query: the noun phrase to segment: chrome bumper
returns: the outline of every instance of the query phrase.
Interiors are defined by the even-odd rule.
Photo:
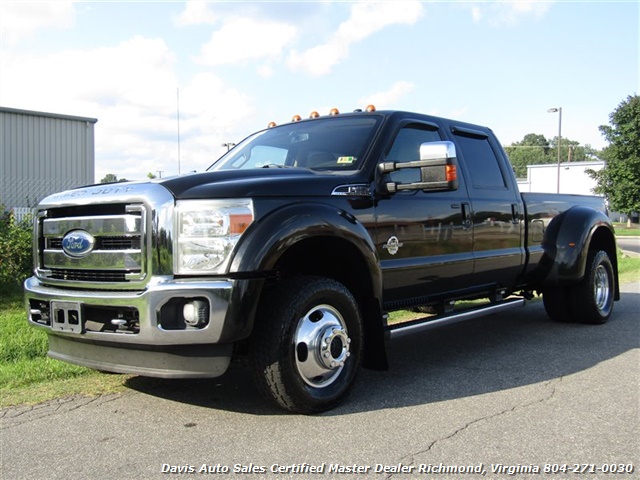
[[[171,378],[215,377],[223,374],[230,362],[232,344],[219,344],[234,284],[233,280],[218,280],[209,282],[176,280],[160,277],[149,283],[143,292],[65,290],[44,285],[36,278],[27,279],[24,285],[28,321],[33,326],[44,330],[49,334],[50,344],[49,356],[69,362],[101,370]],[[183,304],[196,299],[208,305],[206,325],[192,326],[180,321]],[[61,317],[71,316],[71,312],[79,318],[72,321]]]

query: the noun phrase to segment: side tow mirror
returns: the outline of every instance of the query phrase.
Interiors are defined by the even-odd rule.
[[[453,142],[446,141],[422,143],[420,147],[420,160],[405,162],[385,162],[380,164],[379,168],[382,173],[388,173],[407,168],[419,168],[421,176],[420,182],[410,183],[405,184],[396,182],[385,182],[385,189],[390,193],[394,193],[398,191],[407,190],[441,191],[456,190],[458,186],[456,150]]]

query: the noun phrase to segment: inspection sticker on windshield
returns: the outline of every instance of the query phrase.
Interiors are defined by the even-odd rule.
[[[342,156],[337,159],[337,164],[351,164],[355,162],[356,161],[356,157],[350,156]]]

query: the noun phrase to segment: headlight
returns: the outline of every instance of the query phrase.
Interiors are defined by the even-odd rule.
[[[232,252],[241,235],[253,221],[253,205],[251,199],[230,199],[226,200],[193,200],[177,201],[176,206],[176,223],[177,241],[174,247],[175,253],[174,257],[175,261],[174,270],[176,274],[216,274],[223,273],[227,266]]]

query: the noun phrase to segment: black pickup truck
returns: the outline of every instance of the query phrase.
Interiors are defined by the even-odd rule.
[[[29,323],[48,332],[51,357],[105,371],[171,378],[217,377],[225,373],[233,356],[249,357],[259,388],[278,405],[293,412],[312,413],[332,408],[345,398],[360,367],[386,369],[385,342],[395,337],[520,306],[540,293],[548,315],[557,322],[606,323],[619,296],[615,237],[601,198],[582,196],[519,193],[509,160],[490,128],[415,113],[369,109],[344,114],[318,115],[262,130],[246,138],[204,172],[148,181],[89,186],[52,195],[39,204],[35,220],[35,274],[24,283]],[[405,323],[389,322],[389,312],[411,309],[425,314]]]

